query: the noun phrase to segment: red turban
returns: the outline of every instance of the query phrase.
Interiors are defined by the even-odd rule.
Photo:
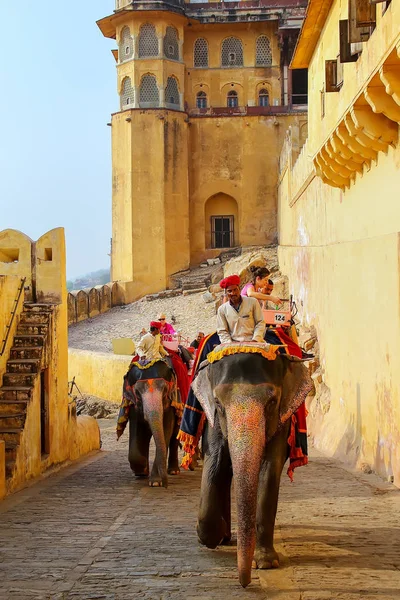
[[[162,325],[160,322],[152,321],[150,323],[150,328],[151,328],[155,327],[153,328],[161,329]]]
[[[240,277],[237,275],[232,275],[223,279],[219,284],[222,289],[225,289],[231,286],[239,286],[240,284]]]

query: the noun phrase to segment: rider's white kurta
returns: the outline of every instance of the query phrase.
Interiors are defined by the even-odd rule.
[[[148,360],[161,359],[169,354],[167,352],[162,345],[160,333],[154,336],[149,332],[144,335],[141,339],[137,347],[137,353],[140,358],[144,357]]]
[[[217,317],[217,330],[221,343],[244,342],[249,341],[264,342],[265,324],[259,303],[255,298],[247,297],[243,297],[238,311],[228,302],[221,305],[218,310]]]

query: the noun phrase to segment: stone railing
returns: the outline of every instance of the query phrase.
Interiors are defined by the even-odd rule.
[[[115,306],[119,306],[125,303],[123,290],[117,281],[107,284],[70,292],[68,294],[68,325],[79,322],[106,312]]]

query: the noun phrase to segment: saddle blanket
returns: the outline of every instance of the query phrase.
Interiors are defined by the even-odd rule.
[[[185,454],[182,461],[182,467],[188,469],[198,445],[204,428],[205,414],[191,386],[183,413],[178,438],[182,443]],[[304,401],[294,414],[292,414],[288,440],[288,452],[289,466],[287,472],[289,477],[293,482],[293,472],[296,467],[308,464],[307,432],[306,425],[306,409]],[[222,353],[225,345],[221,345],[217,332],[204,337],[198,348],[194,365],[192,379],[196,376],[199,369],[211,362],[218,360],[225,355],[234,353],[228,350],[233,345],[227,345],[226,354]],[[266,353],[269,360],[274,360],[277,353],[288,354],[287,337],[290,341],[290,354],[301,358],[302,352],[298,345],[282,332],[282,338],[276,334],[269,336],[268,329],[265,337],[267,344],[261,344],[247,345],[246,348],[255,348],[251,352]]]

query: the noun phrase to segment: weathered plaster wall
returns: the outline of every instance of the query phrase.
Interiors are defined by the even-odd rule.
[[[149,293],[166,288],[168,274],[184,269],[189,265],[189,237],[188,224],[189,218],[187,145],[187,130],[186,115],[178,112],[159,110],[146,111],[126,111],[113,116],[113,139],[126,148],[129,158],[129,166],[125,155],[123,161],[119,160],[120,150],[113,153],[114,192],[113,215],[113,242],[112,280],[133,281],[132,297],[127,298],[128,302]],[[130,181],[125,185],[127,176]],[[134,223],[131,228],[127,224]]]
[[[4,372],[9,354],[11,348],[13,344],[13,339],[19,319],[19,315],[23,307],[24,295],[23,290],[17,306],[15,302],[17,298],[19,286],[21,285],[21,277],[17,275],[0,275],[0,353],[3,347],[3,340],[5,340],[7,335],[7,329],[11,322],[11,314],[15,309],[15,314],[8,337],[8,340],[3,353],[0,357],[0,374]]]
[[[121,401],[122,393],[122,386],[123,378],[129,368],[131,360],[129,356],[121,356],[104,353],[99,353],[69,348],[69,353],[68,368],[70,381],[74,377],[79,388],[82,394],[93,395],[108,401],[118,403]]]
[[[7,230],[0,233],[0,332],[8,321],[10,308],[13,304],[21,277],[26,277],[29,284],[28,295],[34,304],[41,303],[34,309],[46,310],[50,320],[45,326],[25,323],[24,327],[34,336],[35,327],[44,327],[47,332],[38,370],[32,372],[33,389],[26,391],[28,401],[26,413],[14,459],[15,463],[11,475],[7,480],[7,491],[11,492],[20,488],[30,479],[44,472],[51,466],[75,458],[86,451],[99,448],[98,426],[94,419],[92,424],[84,423],[78,426],[73,404],[68,399],[68,363],[67,300],[65,266],[66,259],[64,233],[61,227],[44,234],[36,243],[19,232]],[[13,328],[5,355],[0,359],[0,379],[5,373],[11,347],[14,343],[15,326]],[[10,249],[19,250],[18,256],[28,256],[33,258],[9,263]],[[22,297],[18,309],[16,324],[24,306]],[[44,449],[41,442],[44,427],[46,442]],[[46,418],[44,424],[41,416],[44,405]],[[0,396],[0,405],[3,398],[3,392]],[[26,309],[32,310],[32,303]],[[2,407],[3,415],[7,406]],[[14,393],[7,390],[5,394]]]
[[[235,244],[244,246],[257,244],[266,245],[276,242],[277,220],[277,205],[278,157],[281,150],[286,130],[292,124],[302,124],[307,120],[305,115],[271,117],[261,116],[210,118],[196,118],[191,120],[190,141],[190,233],[191,263],[195,264],[220,252],[210,249],[210,216],[207,207],[211,199],[220,194],[229,195],[237,204],[238,218],[235,222]]]
[[[400,485],[400,402],[399,394],[400,344],[399,232],[400,216],[394,191],[400,184],[400,148],[390,149],[387,155],[380,153],[376,162],[345,192],[323,184],[319,178],[313,176],[306,147],[292,170],[285,170],[279,189],[279,257],[281,270],[289,277],[291,290],[300,309],[301,320],[306,325],[315,325],[318,336],[323,381],[332,393],[330,405],[323,407],[316,398],[310,404],[309,425],[317,447],[354,465],[367,464],[383,476],[394,476],[395,485]]]

